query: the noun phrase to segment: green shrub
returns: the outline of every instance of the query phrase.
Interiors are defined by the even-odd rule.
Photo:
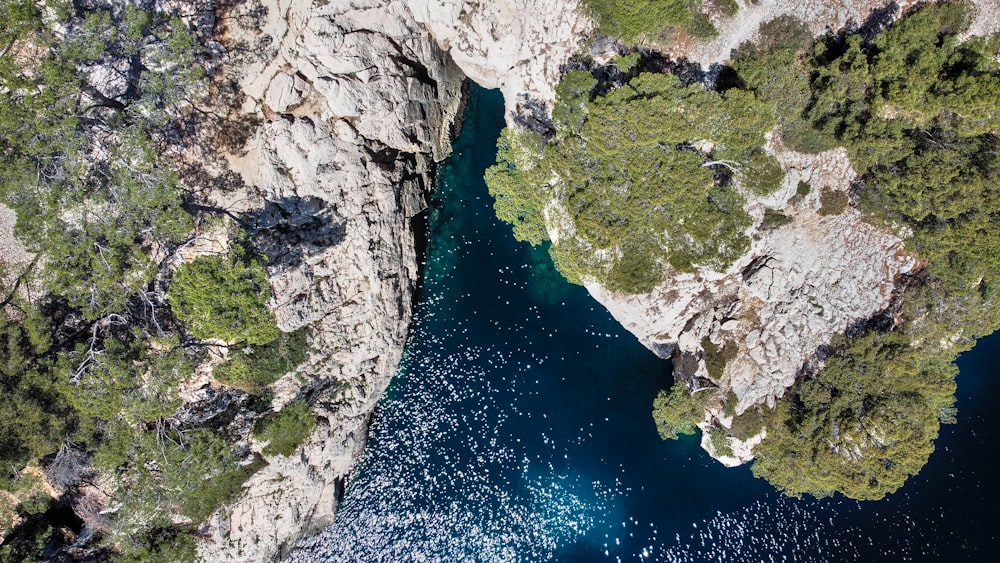
[[[537,188],[545,181],[539,175],[537,163],[542,147],[541,138],[530,133],[517,134],[505,128],[497,142],[497,164],[488,168],[483,175],[490,194],[494,199],[494,208],[498,219],[511,224],[515,239],[536,246],[549,239],[542,211],[545,205],[545,192]],[[577,120],[578,112],[567,110],[563,119],[569,122]]]
[[[811,124],[801,121],[791,120],[781,124],[780,132],[783,143],[790,149],[809,154],[816,154],[836,148],[840,145],[834,137],[822,131],[813,128]]]
[[[628,76],[634,76],[642,61],[642,55],[637,51],[626,55],[617,55],[613,57],[611,63],[618,68],[621,73]]]
[[[712,448],[717,456],[724,456],[729,457],[733,456],[733,451],[728,439],[726,432],[722,429],[718,427],[712,427],[709,433],[709,438]]]
[[[742,187],[751,193],[758,195],[770,195],[779,189],[785,176],[785,172],[781,165],[773,155],[762,150],[753,150],[746,160],[746,164],[742,168],[740,176]]]
[[[764,53],[772,53],[778,51],[799,51],[809,46],[813,40],[813,35],[805,23],[791,15],[783,15],[763,23],[758,27],[758,35],[757,48]],[[722,0],[723,4],[733,0]]]
[[[828,361],[818,377],[801,381],[777,404],[774,416],[769,419],[767,437],[755,450],[754,475],[764,478],[789,495],[809,494],[820,497],[839,492],[850,498],[862,500],[879,499],[895,491],[922,468],[934,448],[934,441],[938,434],[940,410],[953,404],[955,366],[952,354],[934,354],[911,346],[910,336],[896,332],[887,334],[872,333],[855,339]]]
[[[658,262],[661,252],[659,248],[650,244],[643,244],[639,241],[627,241],[622,250],[622,255],[615,260],[609,272],[602,280],[606,287],[614,292],[626,294],[635,294],[647,292],[664,280],[664,265]]]
[[[723,346],[719,347],[706,336],[702,339],[701,344],[704,351],[704,358],[707,370],[710,378],[717,382],[722,377],[726,365],[735,358],[738,352],[738,347],[734,344],[726,342]]]
[[[205,428],[183,432],[138,430],[119,425],[111,428],[115,434],[95,457],[104,461],[115,460],[112,469],[117,472],[116,486],[111,492],[112,500],[119,508],[113,515],[108,540],[119,546],[123,556],[132,560],[187,560],[191,548],[184,526],[176,523],[188,518],[195,526],[206,519],[212,512],[237,496],[246,480],[264,464],[262,460],[241,467],[227,439]],[[176,536],[177,542],[161,541]]]
[[[597,80],[588,71],[580,70],[569,70],[562,78],[556,87],[557,103],[553,108],[552,117],[559,128],[565,133],[578,132],[587,118],[587,112],[593,90],[597,84]],[[499,153],[505,150],[511,153],[503,158],[513,163],[516,169],[516,158],[513,153],[517,148],[498,143],[498,163],[500,159]],[[502,133],[501,140],[508,144],[515,141],[509,137],[505,138]]]
[[[727,17],[732,17],[738,13],[739,7],[735,0],[713,0],[712,5],[719,13]]]
[[[816,153],[839,146],[835,139],[814,129],[813,124],[804,117],[805,108],[811,103],[810,72],[802,62],[802,50],[812,42],[812,35],[803,23],[789,16],[783,16],[760,25],[758,33],[759,44],[743,43],[731,54],[733,69],[737,72],[745,87],[755,92],[758,98],[773,107],[777,125],[785,145],[793,149],[809,153]]]
[[[768,208],[765,211],[760,227],[760,231],[767,231],[776,229],[792,222],[792,218],[776,210]]]
[[[751,408],[738,416],[734,417],[729,429],[729,435],[740,440],[746,440],[758,434],[765,427],[766,421],[765,417],[758,408]]]
[[[734,392],[730,391],[727,395],[723,404],[722,414],[726,417],[731,417],[735,415],[736,407],[738,403],[738,398]]]
[[[302,444],[308,439],[316,425],[316,421],[307,403],[301,399],[288,404],[280,411],[267,416],[262,419],[254,431],[255,437],[268,443],[263,450],[263,454],[272,455],[290,456]]]
[[[693,37],[701,41],[709,41],[718,37],[719,33],[712,20],[708,15],[699,12],[693,15],[691,22],[687,29]]]
[[[847,193],[840,190],[824,189],[820,195],[820,200],[821,206],[817,213],[823,216],[839,215],[845,211],[848,206],[849,201]]]
[[[621,39],[627,43],[634,44],[644,35],[657,35],[669,27],[687,27],[691,25],[694,15],[700,6],[700,2],[689,0],[585,0],[599,26],[601,33]]]
[[[11,318],[5,308],[0,308],[0,394],[3,398],[0,402],[0,463],[9,470],[0,472],[0,487],[4,486],[11,469],[19,469],[41,456],[54,452],[61,446],[76,417],[70,404],[59,391],[58,378],[65,377],[54,370],[49,357],[48,322],[37,309],[15,297],[10,298],[26,311],[26,317],[18,322],[17,317]],[[10,288],[0,287],[4,295],[13,295]]]
[[[174,273],[168,292],[172,310],[192,335],[202,339],[221,339],[230,343],[268,344],[280,335],[273,314],[266,306],[271,293],[266,272],[257,260],[250,257],[238,248],[225,256],[201,256],[183,265]]]
[[[127,550],[114,560],[118,563],[193,563],[198,560],[196,540],[192,533],[168,527],[153,529],[141,535],[135,545],[129,545]]]
[[[130,424],[142,425],[173,415],[181,404],[179,385],[193,374],[194,363],[176,338],[123,341],[113,337],[104,340],[102,352],[80,375],[77,381],[62,380],[58,384],[58,388],[84,421],[91,425],[118,419]],[[82,344],[77,347],[76,357],[62,356],[60,364],[62,371],[72,373],[86,345]]]
[[[243,483],[257,467],[245,467],[238,465],[230,446],[225,439],[208,430],[200,429],[181,435],[177,434],[160,439],[148,434],[142,435],[138,441],[139,447],[131,452],[132,470],[138,472],[136,481],[140,486],[128,492],[126,499],[143,504],[132,508],[138,511],[171,509],[195,522],[201,522],[215,509],[233,498],[240,490]],[[158,471],[149,473],[150,462],[155,463]]]
[[[255,391],[276,381],[287,373],[294,370],[305,360],[308,351],[307,330],[303,328],[291,333],[281,333],[278,338],[262,346],[247,346],[231,355],[230,359],[225,363],[216,367],[213,375],[219,382],[249,391]]]
[[[659,434],[662,439],[676,439],[681,435],[687,435],[694,434],[697,428],[696,424],[704,418],[706,404],[713,395],[712,391],[704,390],[692,394],[686,384],[682,382],[676,382],[669,391],[660,391],[654,401],[653,418]]]

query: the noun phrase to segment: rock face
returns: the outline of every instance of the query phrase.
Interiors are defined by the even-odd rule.
[[[268,458],[268,465],[248,481],[245,494],[235,504],[215,514],[203,528],[208,539],[198,549],[207,561],[263,561],[282,557],[300,539],[331,523],[345,484],[364,450],[370,414],[397,369],[407,333],[418,274],[416,228],[430,192],[434,162],[448,156],[451,125],[460,107],[462,82],[468,75],[485,86],[502,88],[512,109],[525,102],[545,115],[553,99],[560,66],[575,48],[579,35],[591,27],[577,11],[577,1],[515,0],[496,2],[424,2],[413,0],[267,0],[239,5],[226,15],[223,40],[231,57],[228,66],[242,102],[240,118],[255,125],[241,149],[230,151],[225,160],[246,186],[207,194],[209,204],[246,217],[267,242],[278,325],[285,331],[310,326],[312,356],[298,371],[275,384],[275,409],[299,395],[316,398],[314,409],[321,423],[309,442],[291,457]]]
[[[737,398],[736,415],[757,404],[774,405],[807,364],[815,363],[817,351],[854,323],[863,322],[890,305],[897,276],[912,269],[916,261],[904,251],[902,241],[885,230],[865,223],[859,212],[850,207],[831,214],[821,200],[833,200],[846,189],[855,175],[843,148],[813,156],[784,150],[776,153],[787,174],[781,189],[774,195],[749,201],[749,211],[762,223],[765,208],[777,209],[792,220],[775,228],[761,228],[759,222],[748,251],[725,272],[674,273],[649,295],[629,296],[614,295],[599,286],[587,285],[590,292],[648,347],[663,356],[675,358],[675,375],[718,386],[723,397],[731,391]],[[705,362],[704,338],[733,355],[717,378],[710,375]],[[711,404],[705,421],[732,422],[721,413],[721,404]],[[796,193],[800,182],[809,183],[810,191],[805,197]],[[751,456],[748,449],[732,462],[746,461]]]
[[[674,361],[676,375],[700,385],[719,386],[719,398],[736,395],[736,415],[757,404],[773,405],[795,381],[796,375],[822,367],[821,349],[836,335],[883,312],[891,303],[899,277],[917,266],[915,257],[907,254],[900,240],[886,230],[865,223],[859,213],[851,207],[834,213],[820,201],[824,190],[830,200],[848,201],[847,190],[856,175],[842,149],[811,156],[788,151],[772,143],[768,149],[775,154],[788,174],[780,191],[766,198],[749,198],[748,210],[756,219],[750,249],[725,272],[700,271],[694,274],[671,273],[650,295],[618,296],[593,283],[587,285],[588,291],[651,350]],[[716,18],[720,36],[706,45],[686,44],[672,46],[667,53],[707,66],[726,61],[732,48],[753,39],[759,25],[784,14],[804,21],[815,34],[852,25],[875,33],[916,2],[887,3],[868,0],[805,3],[782,0],[764,0],[752,3],[741,2],[736,18]],[[995,0],[981,0],[974,3],[969,34],[981,34],[997,28],[1000,16]],[[702,424],[704,448],[714,455],[707,431],[713,425],[729,426],[733,417],[723,414],[723,400],[710,401]],[[752,448],[763,436],[756,436],[743,443],[729,437],[734,456],[715,456],[726,465],[737,465],[753,458]],[[706,364],[706,338],[728,358],[721,375],[710,376]],[[764,225],[765,209],[778,211],[792,220],[778,227]],[[811,184],[809,195],[795,195],[799,181]]]
[[[546,118],[555,97],[555,86],[561,77],[561,66],[581,47],[580,43],[593,29],[593,24],[584,14],[580,0],[407,0],[416,19],[431,32],[442,49],[446,49],[467,76],[485,88],[501,88],[506,102],[508,121],[529,125],[531,117]]]
[[[309,2],[278,0],[265,3],[266,17],[259,19],[260,6],[243,6],[257,13],[231,13],[226,37],[229,47],[247,45],[254,56],[237,68],[245,118],[261,121],[242,150],[228,157],[232,169],[239,173],[248,190],[240,194],[213,194],[218,205],[253,218],[254,227],[274,240],[271,280],[279,326],[287,331],[310,326],[312,355],[299,372],[305,384],[290,376],[276,385],[276,407],[297,395],[317,396],[318,429],[308,444],[292,457],[276,457],[249,481],[244,496],[233,506],[212,517],[206,529],[213,540],[202,544],[200,555],[208,561],[260,561],[282,556],[300,538],[330,523],[345,481],[363,451],[370,413],[391,379],[403,351],[418,272],[414,225],[426,204],[434,161],[448,155],[450,125],[460,105],[463,76],[450,59],[415,22],[402,2]],[[251,28],[240,28],[239,22],[252,20]]]

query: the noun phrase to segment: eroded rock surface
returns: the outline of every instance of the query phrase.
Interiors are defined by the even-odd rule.
[[[363,451],[370,413],[395,371],[405,342],[418,271],[413,228],[429,194],[433,161],[447,156],[450,125],[460,105],[462,74],[425,31],[416,24],[403,3],[378,1],[317,3],[282,0],[264,3],[266,17],[250,18],[238,11],[228,19],[228,46],[246,45],[251,54],[237,70],[246,118],[260,121],[245,146],[227,158],[247,187],[239,193],[212,193],[216,204],[248,218],[252,228],[273,242],[271,278],[279,327],[288,332],[309,325],[313,336],[310,359],[299,371],[276,384],[275,408],[297,396],[319,396],[315,409],[321,424],[308,444],[291,457],[275,457],[248,482],[246,493],[235,505],[215,516],[206,527],[213,540],[202,545],[201,556],[208,561],[268,560],[287,552],[298,539],[330,523],[345,481]]]
[[[775,195],[750,201],[749,210],[759,221],[749,250],[725,272],[673,273],[649,295],[627,296],[613,295],[599,286],[587,285],[592,294],[650,349],[675,359],[675,373],[685,379],[697,378],[705,385],[718,385],[724,398],[731,390],[737,398],[736,415],[757,404],[774,405],[806,365],[816,361],[817,350],[854,323],[863,322],[890,305],[897,275],[908,272],[916,261],[903,250],[902,241],[887,231],[864,222],[859,211],[849,207],[835,214],[822,214],[821,192],[844,192],[855,175],[842,148],[813,156],[784,150],[777,155],[788,172],[781,189]],[[720,349],[735,350],[735,356],[727,362],[720,377],[712,377],[707,370],[703,340],[707,338]],[[772,229],[759,230],[765,208],[777,209],[792,221]],[[731,421],[722,414],[721,402],[711,403],[706,420]],[[800,181],[808,183],[812,189],[805,197],[795,194]],[[740,459],[750,459],[748,450]]]
[[[256,125],[239,150],[229,150],[226,159],[245,185],[235,190],[214,190],[206,195],[209,204],[246,218],[274,260],[270,270],[278,325],[287,331],[310,326],[312,354],[304,366],[275,384],[275,409],[298,396],[316,398],[314,409],[321,421],[311,440],[291,457],[268,458],[269,465],[249,479],[244,497],[209,520],[200,554],[208,561],[261,561],[281,557],[301,538],[330,524],[348,479],[364,448],[370,414],[397,369],[406,338],[418,268],[414,230],[431,189],[433,163],[447,156],[452,122],[461,104],[461,85],[467,75],[486,87],[502,87],[511,109],[525,103],[544,116],[551,104],[560,68],[590,25],[577,11],[577,1],[515,0],[501,2],[372,0],[313,2],[302,0],[269,0],[238,5],[225,19],[224,37],[242,104],[240,116]]]
[[[585,14],[581,0],[407,0],[417,20],[430,31],[440,46],[447,51],[468,77],[485,88],[500,88],[506,101],[508,120],[529,126],[531,117],[546,117],[555,98],[555,86],[561,77],[561,66],[582,47],[581,42],[593,29],[593,24]]]

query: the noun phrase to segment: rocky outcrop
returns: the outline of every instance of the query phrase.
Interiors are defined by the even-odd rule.
[[[581,0],[407,0],[416,19],[430,31],[441,48],[445,49],[468,77],[485,88],[499,88],[505,97],[508,122],[530,125],[532,117],[546,119],[555,98],[555,86],[561,77],[561,66],[582,47],[581,41],[593,31],[593,24],[583,11]]]
[[[752,447],[762,438],[761,434],[746,441],[727,438],[734,455],[715,453],[707,432],[713,425],[729,427],[734,417],[723,412],[726,397],[736,396],[735,415],[759,404],[773,405],[801,374],[823,367],[822,349],[834,335],[864,323],[888,309],[903,275],[918,267],[916,258],[905,251],[902,241],[888,230],[866,223],[858,211],[850,207],[839,209],[822,201],[847,203],[849,187],[856,177],[842,148],[817,155],[798,154],[771,143],[767,148],[777,156],[787,174],[780,191],[766,198],[749,198],[748,210],[757,221],[749,232],[753,240],[750,249],[725,272],[701,270],[693,274],[673,272],[648,295],[617,295],[591,282],[588,291],[651,350],[674,361],[676,376],[694,383],[694,387],[717,386],[720,392],[709,404],[703,423],[703,447],[728,466],[752,460]],[[737,17],[717,20],[720,36],[708,44],[679,44],[667,52],[707,66],[726,61],[732,48],[753,39],[760,23],[788,14],[805,22],[814,33],[854,26],[873,32],[885,27],[915,2],[887,3],[866,0],[804,3],[781,0],[741,3]],[[970,34],[1000,28],[995,0],[983,0],[975,3]],[[720,374],[708,374],[705,343],[712,348],[724,351],[725,365]],[[765,210],[783,215],[787,223],[767,224]],[[797,193],[798,186],[809,184],[809,194]]]
[[[387,1],[318,3],[278,0],[243,6],[227,17],[226,41],[230,51],[245,57],[234,70],[242,96],[245,119],[259,122],[242,149],[227,156],[232,169],[241,175],[244,190],[209,194],[213,204],[248,218],[250,225],[273,247],[271,273],[275,312],[281,329],[291,331],[308,325],[312,336],[310,358],[297,374],[276,383],[275,409],[296,396],[313,397],[320,425],[308,444],[290,457],[275,457],[248,482],[242,499],[211,518],[204,531],[212,538],[201,546],[201,557],[211,561],[261,561],[281,556],[300,538],[330,523],[346,479],[362,454],[370,413],[390,380],[402,355],[418,273],[415,228],[430,189],[434,161],[447,155],[451,122],[460,106],[462,75],[447,55],[413,19],[404,3]]]
[[[311,357],[297,372],[274,384],[275,408],[300,395],[312,399],[320,424],[309,442],[291,457],[268,458],[268,465],[248,481],[244,496],[206,522],[200,556],[209,561],[263,561],[283,556],[299,539],[330,524],[345,485],[363,450],[371,412],[397,369],[405,341],[419,269],[415,231],[432,185],[433,163],[448,155],[451,126],[461,102],[461,84],[467,75],[485,86],[503,88],[510,108],[524,102],[548,112],[560,66],[575,48],[579,35],[590,28],[574,1],[424,2],[405,0],[367,0],[316,2],[300,0],[267,0],[239,5],[225,15],[222,37],[230,57],[226,82],[234,85],[242,105],[235,120],[255,124],[237,150],[227,150],[228,167],[239,175],[242,186],[206,192],[206,204],[242,216],[268,247],[275,312],[282,330],[311,327]]]
[[[772,196],[750,200],[749,211],[758,220],[749,250],[725,272],[672,273],[649,295],[620,296],[592,284],[587,288],[628,329],[657,354],[675,359],[675,376],[685,380],[695,379],[720,388],[720,397],[736,394],[736,415],[757,404],[773,405],[806,367],[817,367],[817,353],[833,336],[889,307],[898,275],[908,273],[917,262],[905,251],[901,240],[887,231],[864,222],[859,212],[850,207],[831,213],[822,200],[836,200],[838,192],[847,201],[846,189],[855,176],[843,148],[815,155],[783,151],[776,152],[787,174],[781,189]],[[730,358],[719,376],[710,375],[706,363],[705,338]],[[728,424],[732,419],[723,414],[721,400],[710,404],[705,423]],[[777,226],[763,225],[765,209],[780,210],[788,222]],[[750,459],[750,450],[735,448],[743,454],[724,461],[731,465]],[[809,193],[803,196],[797,190],[808,183]]]

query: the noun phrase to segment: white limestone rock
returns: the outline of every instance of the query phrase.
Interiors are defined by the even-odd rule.
[[[275,314],[282,330],[311,326],[311,355],[298,374],[275,383],[277,409],[307,388],[326,396],[313,407],[320,423],[308,443],[290,457],[269,458],[267,466],[247,481],[245,494],[231,506],[219,511],[203,527],[208,539],[199,546],[201,558],[211,561],[266,561],[287,553],[299,539],[331,523],[343,486],[363,451],[371,412],[397,368],[405,342],[418,270],[412,222],[427,204],[432,161],[448,155],[451,123],[460,106],[463,74],[412,17],[403,1],[317,2],[266,0],[267,17],[254,23],[272,40],[231,23],[226,31],[228,43],[271,45],[233,70],[243,92],[245,117],[262,121],[243,148],[226,158],[247,186],[241,193],[211,193],[220,207],[256,216],[259,228],[288,225],[295,242],[284,249],[278,234],[275,263],[270,270]]]
[[[540,102],[550,111],[555,98],[555,87],[561,76],[560,68],[581,48],[581,41],[595,29],[580,0],[406,0],[416,19],[429,30],[439,45],[449,53],[455,62],[470,79],[487,88],[499,88],[503,93],[506,103],[508,122],[513,123],[516,116],[524,113],[519,107],[530,100]]]
[[[246,484],[246,494],[231,507],[214,515],[204,528],[210,539],[199,548],[205,560],[262,561],[287,553],[297,540],[331,523],[344,481],[354,468],[365,444],[369,415],[398,367],[408,327],[417,269],[412,220],[423,209],[430,186],[431,163],[448,155],[451,123],[459,107],[461,82],[467,76],[487,87],[501,87],[507,102],[509,120],[524,103],[543,115],[550,109],[560,69],[592,26],[579,9],[579,0],[507,0],[491,2],[436,0],[262,0],[266,17],[228,18],[224,36],[229,46],[240,45],[251,55],[234,62],[246,117],[264,120],[241,150],[226,157],[249,188],[240,193],[213,193],[214,203],[233,212],[259,212],[263,226],[288,222],[304,226],[316,221],[329,227],[322,238],[300,228],[296,245],[270,271],[276,317],[282,329],[313,328],[312,355],[299,372],[311,389],[338,389],[314,408],[321,423],[307,445],[290,458],[275,458]],[[275,383],[276,408],[295,397],[297,387],[293,377]]]

